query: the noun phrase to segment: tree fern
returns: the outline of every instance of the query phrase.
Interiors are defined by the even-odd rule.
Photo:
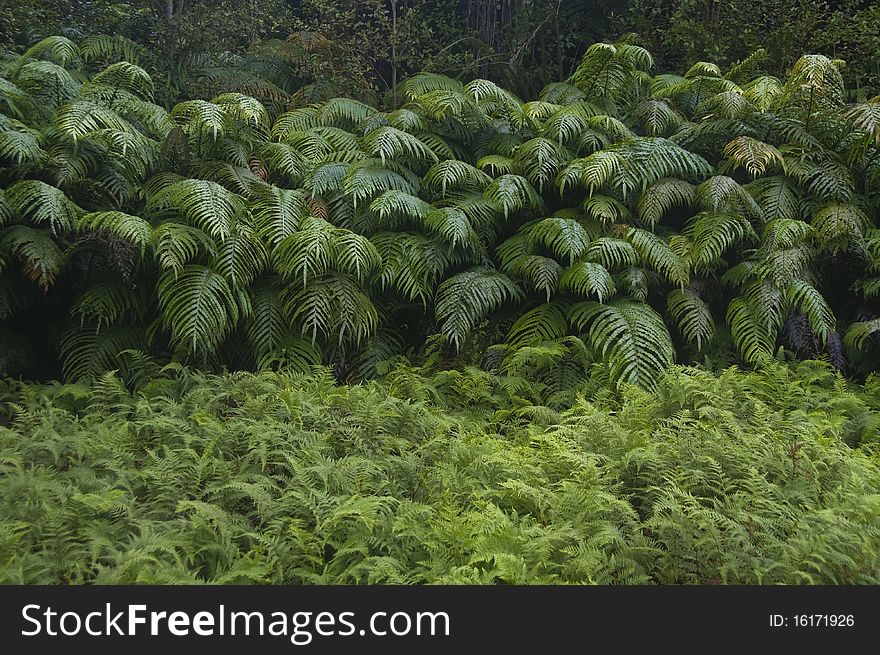
[[[691,290],[673,289],[666,297],[667,308],[685,339],[695,344],[698,350],[702,350],[704,346],[710,342],[715,334],[715,323],[709,308],[703,300]]]
[[[438,287],[436,299],[436,315],[442,331],[456,348],[460,349],[467,338],[480,321],[484,320],[493,311],[499,309],[504,302],[520,299],[522,293],[510,279],[492,268],[478,267],[450,277]]]
[[[160,278],[157,289],[157,296],[162,312],[162,325],[169,330],[173,344],[191,355],[200,354],[204,357],[216,350],[220,343],[239,320],[239,308],[229,284],[223,276],[205,266],[188,263],[179,274],[166,273]]]
[[[653,387],[662,371],[673,362],[674,350],[668,333],[661,317],[648,304],[620,298],[607,305],[589,301],[572,306],[570,310],[570,319],[577,329],[587,333],[591,347],[598,351],[609,367],[612,377],[620,383],[627,382]]]
[[[92,212],[81,216],[78,221],[78,229],[83,230],[102,230],[117,236],[131,243],[139,248],[142,256],[153,237],[153,230],[151,224],[142,218],[119,212]]]
[[[60,190],[39,180],[24,180],[15,183],[7,188],[4,193],[5,204],[9,207],[13,215],[36,226],[46,226],[53,234],[59,235],[74,228],[81,210]]]
[[[604,302],[614,296],[616,292],[616,287],[610,273],[600,264],[592,262],[579,262],[566,269],[559,281],[560,288],[573,292],[581,296],[595,295],[600,303]]]

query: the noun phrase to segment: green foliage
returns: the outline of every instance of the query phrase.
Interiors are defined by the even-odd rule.
[[[87,384],[31,386],[9,381],[0,383],[7,406],[0,429],[0,516],[7,527],[0,576],[3,583],[468,584],[718,584],[878,584],[880,470],[876,460],[878,413],[876,379],[863,388],[851,387],[827,365],[808,361],[792,369],[775,363],[753,373],[680,368],[663,375],[654,393],[627,386],[620,394],[582,375],[579,392],[564,409],[541,405],[540,395],[555,385],[547,373],[565,371],[566,347],[529,349],[497,375],[471,368],[438,371],[397,364],[382,383],[336,387],[329,372],[207,375],[172,366],[141,379],[134,394],[112,373]]]
[[[398,106],[386,111],[351,96],[295,103],[249,94],[232,83],[165,108],[153,103],[160,88],[143,58],[127,43],[92,38],[81,43],[65,38],[44,40],[3,68],[0,131],[0,318],[3,330],[51,345],[31,366],[20,356],[8,371],[35,377],[95,377],[126,364],[125,350],[139,349],[159,363],[190,363],[211,371],[327,364],[345,382],[376,374],[385,359],[420,350],[436,334],[448,339],[449,359],[491,350],[517,360],[516,348],[547,349],[566,372],[599,361],[614,384],[637,383],[651,389],[667,366],[721,356],[755,366],[784,346],[800,357],[826,356],[838,367],[866,377],[875,367],[880,257],[876,232],[879,145],[872,100],[848,105],[839,61],[807,54],[776,82],[761,74],[761,52],[727,71],[701,60],[680,75],[654,74],[651,54],[630,40],[592,45],[570,75],[525,103],[491,79],[460,80],[437,72],[421,72],[400,82]],[[327,44],[299,34],[286,54],[306,59]],[[125,54],[138,62],[111,60]]]

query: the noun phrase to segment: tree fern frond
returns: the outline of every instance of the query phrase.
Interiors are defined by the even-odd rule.
[[[745,299],[738,297],[732,300],[728,306],[726,318],[727,322],[730,327],[732,339],[746,361],[752,364],[759,363],[762,359],[772,356],[776,341],[776,333],[754,317],[750,305]]]
[[[161,268],[175,274],[182,272],[185,266],[198,258],[202,253],[212,257],[216,250],[216,244],[210,237],[197,227],[179,223],[168,222],[157,225],[152,231],[152,244]]]
[[[557,176],[556,183],[561,193],[565,192],[566,187],[578,185],[586,187],[590,194],[605,184],[616,174],[623,170],[625,160],[618,152],[601,150],[585,158],[572,160]]]
[[[501,155],[487,155],[477,160],[477,168],[488,172],[494,176],[508,175],[514,172],[515,168],[512,158]]]
[[[320,122],[326,125],[333,125],[337,123],[341,120],[349,124],[357,126],[362,124],[376,114],[377,110],[366,104],[351,98],[332,98],[324,103],[318,111],[317,115]]]
[[[143,45],[121,35],[94,34],[88,37],[81,42],[79,46],[80,55],[85,62],[92,62],[100,60],[109,61],[123,61],[138,65],[149,55]]]
[[[342,191],[351,197],[355,206],[367,199],[387,190],[395,190],[407,193],[411,195],[416,195],[418,190],[415,185],[398,173],[378,165],[372,164],[370,159],[360,163],[351,165],[341,180]]]
[[[412,101],[433,91],[442,90],[446,91],[459,92],[463,91],[463,85],[458,81],[443,75],[433,73],[421,72],[405,80],[401,85],[404,92]]]
[[[277,243],[272,253],[273,264],[276,271],[289,281],[300,277],[304,287],[309,281],[325,274],[332,268],[336,256],[334,227],[322,219],[308,217],[300,226],[299,230],[289,235]]]
[[[748,136],[739,136],[728,143],[724,148],[724,155],[734,163],[734,168],[743,166],[750,175],[757,177],[764,174],[769,170],[777,167],[781,170],[785,171],[785,162],[779,150],[773,146]]]
[[[689,282],[690,272],[686,261],[672,250],[668,242],[651,232],[637,228],[629,228],[626,234],[627,239],[633,246],[641,259],[653,269],[664,276],[671,284],[683,287]]]
[[[313,278],[301,289],[290,288],[285,292],[283,300],[285,310],[291,321],[300,324],[303,334],[315,342],[319,333],[327,338],[336,335],[339,345],[349,340],[355,343],[362,342],[375,332],[378,322],[377,312],[373,304],[354,277],[341,273],[329,273],[322,276]]]
[[[380,269],[382,264],[381,256],[370,240],[363,236],[347,230],[339,229],[334,233],[334,264],[338,269],[351,275],[357,280],[362,282]]]
[[[583,204],[583,208],[588,216],[599,224],[605,226],[617,223],[627,223],[631,212],[628,207],[613,197],[600,194],[593,194],[584,200]]]
[[[533,245],[539,243],[544,245],[559,257],[568,259],[570,265],[587,250],[591,241],[590,235],[579,222],[573,219],[557,217],[548,217],[534,224],[529,228],[528,235],[529,243]]]
[[[523,258],[518,262],[517,271],[519,275],[531,288],[540,293],[545,293],[547,303],[557,288],[562,270],[558,262],[550,258],[537,255],[530,255]]]
[[[856,322],[850,325],[844,336],[844,342],[849,346],[861,350],[863,350],[868,339],[880,331],[880,318],[867,321]]]
[[[42,138],[40,132],[30,129],[24,125],[0,115],[0,161],[18,166],[25,164],[39,164],[46,158],[46,154],[41,147]]]
[[[424,186],[434,189],[440,188],[441,197],[445,197],[447,189],[454,190],[465,189],[476,192],[482,192],[491,183],[492,178],[478,168],[459,160],[448,159],[437,163],[428,170],[423,179]]]
[[[827,340],[829,335],[836,330],[836,320],[832,311],[827,302],[818,290],[805,282],[794,281],[787,291],[787,299],[791,306],[797,309],[807,316],[811,329],[820,339],[824,344]]]
[[[684,289],[673,289],[667,296],[666,302],[668,311],[675,321],[682,335],[689,341],[696,344],[697,350],[701,351],[705,345],[711,341],[715,333],[715,324],[711,313],[707,304],[692,291]]]
[[[91,324],[70,329],[62,336],[61,343],[62,371],[65,379],[72,380],[94,379],[107,372],[121,368],[123,352],[130,349],[139,349],[145,346],[143,328],[138,326],[114,326],[97,331]]]
[[[127,61],[120,61],[110,65],[94,76],[91,80],[92,84],[106,84],[118,89],[123,89],[143,100],[152,100],[154,93],[154,86],[152,78],[143,68]]]
[[[566,305],[554,302],[540,305],[526,312],[516,320],[509,330],[506,341],[515,348],[527,346],[534,346],[563,337],[568,331],[569,325]]]
[[[763,112],[768,111],[782,91],[783,85],[779,79],[771,76],[759,76],[742,87],[743,95],[758,111]]]
[[[481,321],[507,301],[521,299],[522,293],[511,280],[501,273],[493,269],[485,267],[477,267],[448,278],[437,288],[436,303],[436,316],[442,332],[457,349],[461,349],[463,343]]]
[[[390,126],[385,126],[373,130],[363,137],[363,145],[366,151],[380,159],[384,166],[386,159],[392,159],[404,157],[419,162],[429,161],[438,162],[438,157],[429,147],[413,135]]]
[[[667,137],[686,121],[678,112],[662,100],[646,99],[633,109],[631,116],[638,124],[647,136],[656,136]]]
[[[235,232],[224,239],[218,245],[210,265],[212,269],[226,278],[231,288],[240,289],[249,286],[266,267],[268,260],[268,251],[251,228],[242,225],[238,225]]]
[[[626,299],[618,299],[607,305],[589,301],[572,306],[569,313],[570,319],[578,330],[587,332],[591,347],[599,353],[608,366],[612,377],[620,383],[634,383],[650,388],[654,387],[661,372],[672,364],[675,354],[671,339],[662,318],[647,304]]]
[[[829,203],[821,208],[814,214],[811,225],[821,246],[830,252],[835,253],[845,249],[856,243],[860,243],[869,225],[869,219],[862,209],[851,204],[843,203]]]
[[[56,235],[72,230],[76,224],[82,210],[67,197],[64,192],[52,186],[37,180],[22,180],[11,185],[4,192],[5,204],[10,208],[13,215],[34,225],[39,226],[46,225]]]
[[[525,178],[518,175],[508,174],[495,179],[484,192],[485,197],[498,205],[506,218],[512,213],[526,208],[530,208],[537,211],[543,207],[543,201],[529,182]]]
[[[608,237],[601,237],[591,242],[584,255],[586,260],[599,263],[608,270],[617,270],[635,266],[639,260],[639,255],[633,244],[625,240]]]
[[[514,164],[516,168],[524,177],[537,186],[539,191],[543,191],[544,184],[555,178],[558,172],[571,158],[571,154],[554,141],[541,137],[537,137],[524,143],[516,149],[514,156]]]
[[[801,215],[800,201],[795,191],[784,176],[773,176],[754,180],[743,187],[754,199],[761,208],[764,216],[769,220],[775,219],[794,220],[799,220]]]
[[[188,223],[203,230],[214,238],[223,239],[231,234],[234,220],[244,209],[245,205],[243,199],[215,182],[202,180],[191,179],[176,182],[165,188],[151,200],[147,207],[177,210]]]
[[[696,268],[707,272],[715,269],[721,261],[723,253],[733,246],[747,239],[755,239],[756,235],[748,221],[740,214],[706,211],[698,214],[690,219],[688,225],[689,235],[692,241],[691,258]]]
[[[152,238],[153,230],[149,222],[139,217],[116,211],[94,212],[80,216],[78,226],[80,230],[103,230],[119,237],[138,247],[142,256]]]
[[[560,288],[584,296],[595,295],[601,304],[614,296],[617,290],[611,275],[601,264],[590,262],[579,262],[566,269],[559,281]]]
[[[749,217],[763,221],[763,212],[760,206],[747,191],[731,178],[723,175],[717,175],[707,179],[696,188],[696,201],[705,209],[711,211],[720,211],[725,208],[736,210]]]
[[[20,260],[25,277],[36,283],[45,290],[54,283],[57,276],[61,270],[65,260],[64,254],[47,230],[38,230],[25,225],[13,225],[0,231],[0,255],[5,255],[2,259],[9,257],[15,257]]]
[[[389,190],[381,193],[370,203],[370,211],[377,215],[384,226],[396,225],[395,219],[404,219],[411,222],[421,223],[431,212],[435,210],[434,206],[418,197],[402,191],[394,190]]]
[[[431,232],[437,235],[452,247],[460,244],[470,247],[478,246],[479,239],[466,215],[459,209],[455,207],[446,207],[444,208],[436,209],[427,214],[424,219],[424,225]]]
[[[146,309],[140,296],[130,287],[117,280],[113,280],[96,284],[84,292],[71,306],[71,315],[80,319],[81,327],[88,322],[93,330],[100,331],[103,327],[117,323],[121,317],[132,318],[139,321],[145,317]]]
[[[640,196],[637,208],[638,215],[641,220],[652,228],[661,221],[664,215],[674,207],[688,207],[696,204],[696,195],[694,186],[683,180],[668,178],[659,181],[648,187]]]
[[[80,48],[71,40],[63,36],[56,35],[44,38],[26,50],[18,59],[13,70],[15,70],[31,59],[50,59],[62,66],[74,63],[80,58]]]
[[[200,265],[189,264],[178,274],[166,273],[160,278],[157,288],[157,295],[162,313],[162,325],[170,331],[172,344],[190,354],[201,353],[205,355],[214,352],[239,319],[239,309],[231,288],[223,276],[207,267]]]
[[[218,105],[202,100],[191,100],[180,103],[174,107],[170,113],[170,118],[178,124],[186,126],[198,134],[206,135],[210,134],[211,139],[215,140],[219,137],[226,134],[228,123],[228,116],[226,111]]]

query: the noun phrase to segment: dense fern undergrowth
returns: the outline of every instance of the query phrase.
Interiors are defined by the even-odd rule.
[[[441,334],[451,352],[499,346],[511,357],[520,349],[551,344],[604,363],[614,381],[652,387],[668,365],[700,362],[757,364],[782,346],[802,358],[823,357],[859,379],[876,369],[880,323],[880,231],[876,228],[880,166],[880,99],[847,106],[840,61],[805,54],[783,80],[764,74],[762,51],[726,71],[704,61],[679,74],[654,72],[650,53],[629,43],[592,45],[571,79],[548,85],[538,99],[523,101],[488,80],[461,81],[425,72],[401,84],[401,107],[385,112],[345,97],[303,106],[282,102],[256,83],[167,108],[154,104],[153,80],[137,63],[139,51],[123,39],[97,36],[80,43],[51,36],[0,67],[0,370],[33,379],[94,379],[109,370],[141,371],[173,361],[208,371],[331,365],[340,381],[371,379],[383,360],[422,348],[431,335]]]
[[[4,408],[0,423],[0,579],[8,583],[752,583],[880,583],[880,383],[873,377],[863,387],[849,384],[825,362],[809,361],[790,366],[771,362],[752,372],[677,367],[660,376],[655,392],[631,384],[619,388],[599,372],[563,402],[547,403],[541,388],[522,377],[467,367],[454,371],[396,363],[382,381],[339,386],[330,371],[205,374],[172,365],[133,391],[112,372],[89,384],[28,385],[8,380],[0,386]]]

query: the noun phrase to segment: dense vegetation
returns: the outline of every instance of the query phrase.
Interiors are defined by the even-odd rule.
[[[829,56],[802,53],[784,39],[790,23],[729,38],[731,14],[715,3],[513,1],[460,3],[307,1],[109,3],[72,0],[80,27],[66,30],[54,4],[28,0],[0,18],[0,334],[0,582],[880,583],[880,382],[880,84],[862,48],[876,55],[875,8],[847,2],[864,29]],[[649,39],[676,72],[664,72],[637,34],[587,45],[601,34],[639,24],[640,16],[657,24]],[[608,10],[590,37],[578,36],[577,17],[600,4]],[[812,3],[802,25],[838,15],[821,3]],[[694,57],[711,51],[722,65]],[[861,57],[848,66],[837,54]]]
[[[774,364],[752,373],[679,369],[662,377],[655,394],[630,386],[620,396],[596,378],[565,411],[541,405],[540,393],[521,375],[494,376],[476,368],[436,372],[397,365],[383,384],[336,386],[330,372],[203,375],[172,366],[133,395],[110,373],[91,385],[7,386],[0,391],[12,410],[0,430],[0,581],[15,583],[253,583],[880,583],[880,470],[877,463],[880,389],[875,378],[862,389],[851,388],[826,364],[806,362],[793,369]]]
[[[156,82],[157,96],[166,104],[197,97],[214,97],[210,88],[219,76],[228,84],[230,66],[238,70],[237,83],[255,82],[253,72],[272,82],[271,93],[294,94],[318,101],[337,96],[353,97],[386,109],[399,101],[398,81],[421,70],[441,73],[460,79],[487,78],[523,97],[535,97],[546,84],[570,76],[592,42],[616,41],[630,33],[654,54],[662,70],[685,70],[698,61],[715,61],[724,68],[762,47],[769,49],[768,73],[782,77],[804,53],[819,52],[848,61],[843,72],[854,101],[880,94],[880,7],[872,0],[736,0],[471,0],[432,2],[428,0],[247,0],[0,0],[0,45],[19,52],[48,35],[61,34],[78,41],[99,34],[119,35],[139,46],[143,65]]]
[[[807,358],[824,353],[838,369],[871,370],[875,359],[858,355],[880,328],[876,295],[880,285],[880,233],[875,229],[880,167],[880,101],[847,105],[838,63],[820,55],[803,56],[784,82],[760,73],[761,51],[724,73],[715,64],[697,63],[683,76],[650,73],[650,53],[633,44],[594,44],[569,80],[548,85],[538,100],[523,102],[488,80],[460,81],[427,72],[403,81],[406,104],[386,113],[347,97],[287,110],[237,92],[179,103],[168,111],[153,103],[153,81],[140,66],[117,58],[129,54],[126,42],[100,37],[78,43],[50,36],[9,64],[2,83],[0,238],[3,368],[10,373],[53,376],[56,351],[65,378],[92,377],[116,368],[142,372],[152,359],[251,370],[285,361],[304,370],[318,362],[333,363],[340,380],[368,379],[381,361],[442,334],[452,352],[498,344],[493,362],[518,348],[556,341],[579,357],[604,360],[616,380],[651,385],[664,367],[710,354],[716,363],[757,363],[782,345]]]

